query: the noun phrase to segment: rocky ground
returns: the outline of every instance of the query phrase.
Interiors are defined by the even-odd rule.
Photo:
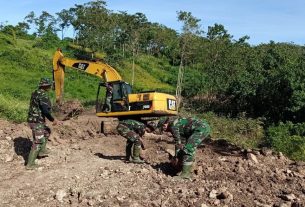
[[[173,178],[174,173],[169,163],[166,149],[173,149],[172,137],[165,135],[158,135],[147,133],[144,138],[146,149],[142,155],[146,161],[145,165],[124,163],[125,139],[119,136],[107,136],[97,133],[98,122],[93,114],[91,115],[83,115],[64,121],[62,125],[52,127],[53,133],[48,144],[51,154],[47,157],[36,160],[40,166],[37,170],[29,171],[25,170],[24,164],[29,152],[31,144],[31,132],[25,123],[17,125],[0,119],[0,207],[13,206],[53,206],[114,206],[135,207],[146,206],[161,207],[184,206],[196,206],[200,207],[215,206],[258,206],[262,207],[275,206],[305,206],[305,163],[291,161],[280,153],[275,153],[267,149],[262,150],[240,149],[229,144],[224,140],[206,141],[198,150],[192,180],[177,180]]]

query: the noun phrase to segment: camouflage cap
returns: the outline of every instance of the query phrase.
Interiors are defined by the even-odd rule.
[[[39,83],[39,87],[42,86],[51,86],[52,84],[52,83],[49,78],[44,77],[42,78],[41,79]]]

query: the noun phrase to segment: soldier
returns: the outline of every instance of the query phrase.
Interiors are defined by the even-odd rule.
[[[127,139],[126,146],[126,159],[127,163],[128,161],[136,163],[144,163],[144,162],[140,157],[141,148],[144,149],[144,146],[141,138],[145,133],[145,125],[142,123],[135,120],[127,119],[128,120],[123,120],[119,122],[117,129],[120,135]]]
[[[188,179],[191,177],[191,173],[192,167],[194,160],[197,147],[201,144],[202,140],[208,137],[210,133],[210,127],[206,121],[195,118],[168,117],[162,117],[159,121],[157,126],[161,131],[169,132],[173,135],[175,142],[175,156],[178,160],[178,163],[182,163],[182,171],[178,177]]]
[[[47,142],[51,132],[50,128],[46,126],[45,117],[55,125],[59,122],[51,116],[51,103],[47,92],[50,90],[52,83],[48,78],[41,78],[38,88],[32,93],[31,98],[27,120],[29,125],[32,130],[33,136],[33,143],[28,158],[26,169],[33,169],[37,167],[35,163],[35,159],[39,156],[48,156],[49,152],[46,147]]]
[[[104,112],[110,112],[111,110],[111,102],[113,91],[113,87],[111,83],[107,83],[105,84],[106,88],[106,95],[105,104],[105,108]]]

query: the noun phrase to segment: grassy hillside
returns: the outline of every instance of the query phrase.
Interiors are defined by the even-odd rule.
[[[0,33],[0,60],[2,64],[0,64],[0,117],[17,122],[21,122],[26,120],[29,101],[32,91],[37,88],[38,83],[41,77],[47,77],[52,78],[52,56],[56,48],[47,50],[35,47],[35,41],[18,39],[17,41],[13,41],[11,37],[4,35]],[[224,117],[219,117],[213,114],[207,114],[197,116],[207,119],[212,127],[212,139],[225,139],[237,145],[248,148],[254,148],[259,146],[264,140],[264,131],[262,127],[262,123],[257,120],[245,119],[237,119],[235,120]],[[168,61],[145,55],[137,57],[135,64],[135,72],[134,91],[153,90],[174,94],[175,91],[176,69],[168,63]],[[96,94],[99,78],[71,69],[66,69],[65,82],[65,100],[78,99],[85,105],[89,105],[94,103],[96,98]],[[119,72],[125,81],[132,83],[132,59],[126,59],[113,65]],[[182,115],[189,116],[194,116],[194,113],[182,112]],[[54,101],[54,91],[50,91],[51,100]],[[68,55],[71,51],[64,51]]]
[[[41,77],[47,77],[52,78],[52,55],[56,49],[45,50],[35,47],[35,41],[19,39],[15,41],[9,36],[0,33],[0,59],[1,63],[0,68],[0,117],[19,122],[25,121],[31,92],[36,88]],[[78,99],[85,104],[94,103],[99,79],[93,76],[76,71],[67,69],[65,79],[65,100],[74,99]],[[147,57],[141,57],[140,61],[146,61],[151,63],[149,65],[145,63],[141,64],[136,64],[135,69],[135,78],[134,87],[136,91],[145,90],[154,90],[166,92],[173,92],[174,88],[157,78],[161,76],[169,76],[162,68],[158,67],[151,69],[149,67],[157,66],[157,59],[153,58],[146,60]],[[132,66],[131,61],[126,60],[117,68],[124,80],[131,83]],[[54,101],[54,91],[49,94]],[[161,74],[158,76],[155,74]]]

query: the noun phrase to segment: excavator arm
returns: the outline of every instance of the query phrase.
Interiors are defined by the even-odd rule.
[[[122,79],[118,72],[112,67],[104,62],[100,61],[92,62],[94,61],[80,60],[76,60],[64,57],[62,53],[61,49],[57,49],[53,57],[53,76],[55,84],[55,88],[56,100],[57,103],[61,103],[63,94],[64,84],[64,78],[65,68],[66,66],[70,68],[76,69],[99,77],[100,78],[105,82],[108,82],[121,81]]]

